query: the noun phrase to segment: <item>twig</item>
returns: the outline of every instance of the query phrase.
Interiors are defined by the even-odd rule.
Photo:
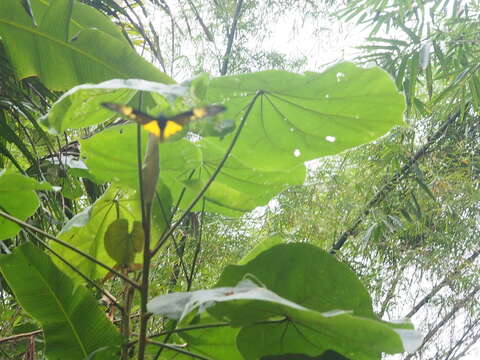
[[[43,330],[41,329],[30,332],[18,334],[3,338],[0,338],[0,344],[3,343],[11,341],[13,341],[27,337],[27,338],[35,335],[43,333]]]
[[[151,340],[146,340],[151,344],[159,346],[163,348],[170,349],[170,350],[178,352],[193,358],[204,360],[212,360],[211,358],[202,356],[182,349],[177,346],[166,344],[159,342]]]
[[[431,300],[444,286],[448,285],[451,281],[460,271],[462,269],[467,265],[475,260],[480,254],[480,247],[459,266],[454,269],[452,273],[444,277],[444,278],[441,282],[434,286],[432,290],[416,304],[413,308],[405,317],[410,319],[420,308]]]
[[[188,2],[194,13],[196,18],[203,30],[205,34],[208,41],[213,42],[214,40],[213,36],[206,25],[205,24],[198,11],[194,4],[191,0],[188,0]]]
[[[456,314],[456,312],[463,308],[470,300],[475,300],[475,296],[480,290],[480,285],[477,285],[468,295],[456,303],[448,313],[431,329],[429,331],[422,341],[422,343],[416,352],[422,349],[425,344]],[[412,353],[406,356],[404,360],[410,360],[416,353]]]
[[[473,323],[469,324],[466,330],[465,329],[462,335],[456,342],[448,351],[446,355],[442,356],[444,360],[450,360],[450,356],[453,356],[457,350],[461,347],[460,346],[464,345],[467,340],[467,337],[471,331],[475,328],[480,321],[480,318],[477,318]],[[470,343],[470,346],[466,346],[462,352],[462,353],[468,351],[469,347],[476,343],[476,339],[475,341]],[[474,339],[479,337],[480,333],[477,333],[474,337]],[[454,357],[458,359],[458,356]]]
[[[198,256],[201,250],[202,243],[203,227],[204,222],[205,206],[205,199],[203,199],[202,209],[201,214],[199,231],[196,233],[197,241],[197,242],[194,255],[192,262],[191,270],[190,275],[187,279],[187,291],[190,291],[193,281],[195,274],[196,267]]]

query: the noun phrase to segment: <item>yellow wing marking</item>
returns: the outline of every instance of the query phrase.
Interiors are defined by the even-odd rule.
[[[155,120],[153,121],[151,121],[141,126],[146,130],[157,137],[161,137],[161,130],[157,121]]]
[[[134,109],[132,107],[126,106],[119,106],[119,112],[120,112],[125,115],[129,117],[135,118]]]
[[[197,108],[193,108],[192,110],[193,114],[194,115],[190,117],[192,120],[197,118],[201,118],[207,116],[208,114],[207,108],[205,107],[199,107]]]
[[[163,116],[153,117],[127,105],[123,105],[106,102],[101,105],[110,110],[118,113],[129,119],[133,120],[142,125],[145,130],[157,137],[162,141],[181,131],[187,123],[193,120],[209,116],[213,116],[227,109],[223,106],[219,105],[211,105],[203,107],[196,107],[189,111],[167,118]]]
[[[166,139],[183,129],[183,126],[173,121],[167,120],[164,130],[164,138]]]

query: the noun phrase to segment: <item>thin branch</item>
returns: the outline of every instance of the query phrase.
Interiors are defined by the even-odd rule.
[[[15,341],[20,339],[27,338],[43,333],[43,330],[41,329],[33,331],[30,331],[32,332],[18,334],[3,338],[0,338],[0,344],[3,343],[11,341]]]
[[[388,307],[390,300],[394,297],[396,289],[397,286],[400,280],[403,276],[403,271],[405,267],[406,266],[402,266],[402,268],[397,270],[396,276],[395,276],[393,280],[390,284],[390,287],[381,306],[381,308],[378,314],[379,318],[383,318],[384,315]]]
[[[152,257],[157,253],[168,238],[171,235],[197,203],[203,196],[218,174],[227,160],[235,145],[252,108],[256,101],[259,96],[263,94],[263,91],[258,91],[249,104],[243,116],[239,126],[233,138],[222,159],[215,170],[212,175],[197,195],[186,209],[178,221],[164,233],[156,246],[152,252]]]
[[[162,347],[188,356],[194,358],[204,360],[212,360],[211,358],[192,353],[186,350],[184,350],[175,345],[167,344],[151,340],[146,340],[149,342],[148,343]]]
[[[467,346],[465,346],[463,350],[453,358],[450,360],[462,360],[467,353],[472,347],[473,346],[478,344],[478,340],[480,339],[480,333],[477,333],[470,342]]]
[[[480,321],[480,318],[477,318],[473,323],[469,324],[466,330],[464,330],[462,336],[457,340],[453,346],[451,346],[446,355],[442,356],[444,360],[450,360],[451,356],[454,356],[456,351],[463,345],[464,345],[467,340],[467,337],[477,325]],[[463,350],[462,353],[466,352],[476,341],[475,339],[475,341],[470,343],[470,346],[466,346]],[[480,333],[477,333],[474,337],[474,339],[479,337]],[[457,358],[457,356],[454,357]]]
[[[213,42],[214,42],[214,40],[213,36],[206,25],[205,24],[198,11],[194,4],[191,0],[188,0],[188,2],[194,13],[196,18],[203,30],[205,34],[208,41]]]
[[[433,135],[429,137],[427,141],[401,169],[400,171],[396,172],[376,194],[368,202],[365,206],[364,209],[349,228],[342,233],[338,239],[333,245],[329,252],[334,255],[343,246],[350,236],[355,235],[358,227],[369,214],[374,206],[383,201],[388,193],[393,190],[396,184],[408,174],[409,174],[414,164],[427,153],[430,149],[443,134],[452,123],[458,119],[460,112],[457,112],[448,118]]]
[[[126,16],[130,22],[148,44],[149,47],[158,61],[164,73],[166,73],[165,63],[159,47],[155,45],[152,41],[148,36],[142,24],[142,22],[138,14],[134,10],[128,1],[129,0],[124,0],[125,4],[136,18],[138,23],[133,20],[127,11],[121,12]],[[154,39],[158,39],[158,36],[153,28],[152,24],[149,22],[150,29],[154,35]],[[144,12],[145,12],[144,6],[140,6]]]
[[[475,300],[475,296],[480,290],[480,285],[477,285],[469,294],[455,304],[449,312],[432,328],[429,331],[424,338],[420,346],[416,352],[422,349],[427,342],[448,322],[451,318],[471,300]],[[412,353],[406,356],[404,360],[410,360],[416,353]]]
[[[448,285],[455,276],[458,275],[463,268],[474,261],[480,254],[480,247],[460,265],[453,270],[453,272],[444,277],[444,278],[441,282],[434,286],[432,290],[414,306],[412,310],[404,317],[411,318],[420,308],[431,300],[444,286]]]
[[[175,264],[174,267],[170,282],[170,286],[173,290],[174,285],[176,285],[178,277],[179,277],[180,269],[181,268],[186,279],[188,281],[189,277],[188,276],[188,271],[185,263],[183,258],[186,245],[187,233],[182,234],[179,244],[175,239],[175,237],[172,233],[172,240],[175,250],[177,256],[179,260],[179,264]]]
[[[231,54],[233,43],[234,38],[236,33],[238,20],[241,14],[241,9],[243,4],[243,0],[238,0],[231,28],[227,36],[227,47],[223,58],[223,62],[222,67],[220,73],[222,76],[227,73],[229,61]]]
[[[195,274],[196,266],[198,257],[201,250],[204,220],[205,210],[205,199],[203,199],[201,215],[200,222],[200,227],[196,237],[197,237],[197,242],[192,263],[190,275],[187,279],[188,280],[187,287],[187,291],[190,291],[193,281]]]

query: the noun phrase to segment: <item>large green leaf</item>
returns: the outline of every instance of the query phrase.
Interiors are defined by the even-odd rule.
[[[92,7],[85,4],[77,0],[73,2],[72,12],[69,27],[69,33],[73,36],[83,30],[90,28],[95,28],[120,40],[126,43],[128,42],[121,32],[118,26],[113,23],[109,18],[102,13]],[[42,19],[45,13],[49,8],[49,6],[56,0],[30,0],[31,9],[36,19]]]
[[[116,220],[110,224],[105,233],[104,241],[104,245],[108,254],[119,264],[124,265],[129,265],[134,261],[135,253],[141,251],[144,243],[144,234],[142,225],[139,221],[134,221],[131,227],[131,231],[129,231],[129,222],[125,219],[121,218]]]
[[[259,255],[263,252],[274,246],[284,243],[286,241],[279,235],[274,235],[260,240],[255,247],[254,247],[241,259],[237,263],[237,265],[244,265]]]
[[[221,172],[205,194],[207,210],[236,217],[265,203],[289,186],[303,183],[305,174],[304,161],[341,151],[374,139],[383,134],[396,124],[401,124],[404,105],[403,97],[397,92],[389,76],[380,69],[361,69],[349,63],[342,63],[320,74],[309,73],[300,75],[279,71],[270,71],[238,76],[213,79],[207,90],[207,101],[215,103],[222,102],[227,106],[227,117],[240,118],[249,104],[254,103],[246,124],[233,152],[225,164]],[[204,138],[192,145],[173,143],[160,145],[161,159],[160,176],[168,185],[175,197],[183,192],[183,200],[180,206],[185,208],[205,186],[224,156],[231,140],[230,136],[224,139]],[[106,115],[99,105],[101,101],[122,99],[127,102],[135,90],[155,91],[164,99],[181,95],[176,88],[132,81],[114,81],[108,86],[104,84],[77,88],[65,95],[54,107],[48,117],[57,131],[69,127],[78,127],[95,124],[105,119]],[[136,138],[132,127],[117,127],[103,132],[82,143],[82,153],[91,172],[100,179],[137,187],[137,159],[134,151]]]
[[[116,126],[108,129],[88,139],[80,141],[81,145],[81,154],[88,168],[99,180],[108,181],[138,189],[138,169],[136,137],[136,126],[132,124],[122,126]],[[194,169],[200,166],[201,162],[201,152],[195,145],[185,140],[181,140],[176,142],[164,143],[159,146],[160,158],[160,175],[182,179],[188,178],[188,174]],[[147,136],[146,132],[142,132],[142,142],[144,151],[147,141]],[[172,184],[167,183],[168,187]]]
[[[398,92],[391,77],[379,68],[362,69],[350,63],[340,63],[321,73],[308,72],[302,75],[276,70],[240,75],[215,78],[211,80],[205,101],[216,103],[222,103],[228,108],[224,117],[241,118],[250,103],[254,104],[233,154],[251,168],[266,170],[288,169],[305,161],[337,153],[373,140],[383,135],[395,125],[403,125],[404,96]],[[228,141],[217,145],[225,147]]]
[[[85,28],[78,33],[78,23],[70,30],[73,0],[53,0],[41,19],[31,18],[19,0],[2,0],[0,4],[0,34],[19,79],[37,75],[47,87],[54,90],[66,90],[78,84],[89,82],[99,82],[113,78],[142,78],[167,83],[173,82],[168,76],[161,72],[141,57],[124,41],[112,36],[112,31],[105,32],[99,29],[105,29],[104,19],[100,20],[91,17],[89,22],[85,24]],[[99,24],[98,28],[94,23],[95,19]]]
[[[40,183],[34,179],[20,174],[11,170],[2,170],[0,173],[0,209],[21,220],[25,220],[30,216],[34,214],[40,204],[38,197],[34,190],[52,190],[51,185],[44,183]],[[16,224],[0,216],[0,240],[6,239],[15,235],[20,231],[20,227]]]
[[[261,304],[255,304],[252,300],[252,304],[247,304],[239,312],[254,311],[259,315],[263,312],[266,316],[269,313],[284,317],[285,321],[280,323],[270,323],[258,324],[242,328],[237,337],[237,345],[244,358],[253,360],[260,359],[267,355],[279,355],[291,353],[298,354],[306,354],[310,356],[316,356],[329,350],[333,350],[352,360],[369,360],[380,359],[383,352],[391,354],[414,350],[414,348],[406,348],[406,338],[415,336],[420,339],[419,335],[413,330],[400,330],[410,333],[405,338],[405,343],[395,328],[389,326],[388,324],[366,318],[357,317],[346,313],[320,313],[310,310],[269,308]],[[232,306],[227,313],[240,310]],[[417,348],[421,341],[417,341]],[[250,305],[251,309],[246,309]]]
[[[137,191],[129,190],[123,190],[115,186],[111,186],[102,197],[97,200],[93,206],[86,209],[71,219],[64,227],[58,237],[64,241],[110,266],[116,265],[116,261],[109,256],[105,248],[104,239],[105,234],[110,224],[119,218],[124,219],[131,224],[135,221],[141,221],[140,205]],[[74,252],[54,242],[51,247],[55,250],[71,264],[86,275],[95,279],[102,277],[106,274],[106,270]],[[164,208],[160,210],[160,204],[156,200],[153,205],[152,239],[157,240],[164,229],[170,217],[169,210],[171,205],[168,192],[166,188],[159,194]],[[71,273],[69,269],[59,262],[60,267]],[[137,256],[137,261],[141,261],[141,256]]]
[[[97,84],[85,84],[74,87],[60,97],[60,99],[54,103],[48,114],[41,119],[42,123],[49,128],[52,133],[60,133],[66,129],[77,129],[98,124],[117,115],[106,109],[101,106],[101,102],[113,102],[123,104],[127,104],[134,96],[139,91],[147,91],[158,94],[163,97],[169,102],[173,102],[176,98],[186,95],[187,88],[176,84],[167,85],[160,83],[137,79],[131,80],[113,79]]]
[[[316,356],[329,350],[333,350],[351,359],[360,360],[380,359],[381,352],[394,353],[413,350],[421,344],[421,337],[414,331],[409,323],[393,324],[353,315],[350,311],[336,310],[321,313],[304,307],[279,296],[266,288],[260,287],[249,280],[243,280],[234,287],[224,287],[185,293],[174,293],[154,298],[147,304],[150,312],[179,319],[180,326],[187,326],[197,318],[196,314],[206,309],[212,315],[220,321],[228,321],[233,326],[242,326],[237,338],[237,346],[245,359],[253,360],[260,359],[265,355],[298,354],[306,354],[310,356]]]
[[[320,74],[308,73],[301,75],[280,71],[271,71],[212,79],[207,89],[206,101],[210,103],[223,103],[227,108],[226,118],[238,119],[245,115],[246,108],[253,103],[244,128],[234,149],[220,173],[205,194],[207,209],[227,215],[237,216],[260,205],[265,205],[271,198],[291,185],[302,184],[305,174],[304,161],[336,153],[372,140],[384,134],[393,126],[402,123],[404,99],[397,91],[389,75],[379,68],[363,69],[349,63],[341,63]],[[202,151],[201,163],[192,162],[180,174],[167,172],[165,166],[160,166],[161,176],[171,189],[174,196],[186,188],[180,207],[186,207],[205,185],[225,154],[233,136],[228,136],[223,139],[203,138],[194,144]],[[112,152],[106,140],[99,143],[92,139],[86,152],[88,166],[94,174],[120,165],[120,172],[113,172],[120,180],[124,174],[131,185],[136,174],[136,160],[122,151]],[[133,134],[131,138],[109,137],[115,144],[122,143],[121,147],[131,149],[134,145]],[[177,152],[169,149],[168,154]],[[128,158],[130,165],[125,164]]]
[[[243,279],[247,274],[252,274],[268,288],[283,297],[311,309],[322,312],[340,309],[352,311],[356,315],[376,319],[372,307],[370,296],[361,282],[348,267],[323,250],[310,244],[293,243],[291,244],[280,244],[265,251],[244,265],[230,265],[225,268],[216,286],[233,286]]]
[[[166,340],[165,336],[159,336],[152,339],[162,342],[176,343],[183,344],[182,349],[197,354],[205,356],[211,359],[243,360],[244,359],[236,347],[236,337],[240,329],[226,326],[215,327],[215,324],[218,324],[218,320],[204,312],[198,322],[194,322],[192,326],[198,323],[201,326],[197,329],[193,329],[186,331],[180,331],[171,336]],[[182,354],[173,350],[164,349],[162,355],[162,359],[173,359],[180,360],[193,359],[188,355]],[[155,354],[158,347],[152,346],[149,351]],[[213,327],[208,327],[210,325]]]
[[[243,164],[241,160],[232,156],[205,195],[208,210],[217,212],[232,216],[238,216],[261,205],[265,205],[271,198],[290,185],[304,183],[305,169],[303,165],[288,170],[270,171],[256,171]],[[208,152],[205,148],[209,140],[205,140],[198,146],[185,140],[161,144],[159,148],[160,154],[160,178],[168,185],[174,198],[178,197],[184,188],[188,191],[184,193],[180,207],[187,207],[209,178],[224,155],[225,150],[214,144],[208,145]],[[109,129],[81,142],[82,155],[90,171],[99,179],[138,188],[138,175],[136,150],[136,130],[135,126],[127,125]],[[146,133],[142,138],[142,143],[146,144]],[[191,176],[192,171],[196,172]]]
[[[303,183],[305,176],[305,167],[301,164],[290,169],[268,170],[253,169],[244,163],[242,158],[231,155],[214,181],[210,186],[204,196],[207,210],[230,216],[238,216],[259,206],[266,205],[270,199],[291,185],[299,185]],[[170,179],[169,183],[174,194],[179,194],[184,186],[186,189],[180,207],[187,207],[193,199],[205,185],[215,170],[225,154],[225,148],[221,147],[212,139],[203,139],[199,146],[203,156],[201,166],[197,168],[195,174],[189,179]],[[194,210],[201,210],[202,204],[198,203]]]
[[[46,358],[50,360],[68,359],[73,360],[83,360],[93,352],[102,349],[94,358],[108,360],[116,358],[114,354],[121,342],[121,336],[99,307],[97,301],[85,288],[74,285],[73,281],[57,268],[52,262],[50,258],[30,244],[24,244],[15,250],[12,254],[0,256],[0,269],[7,282],[24,310],[40,323],[44,331],[46,350]]]

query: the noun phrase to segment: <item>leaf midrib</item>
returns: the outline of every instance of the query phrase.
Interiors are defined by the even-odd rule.
[[[35,270],[46,287],[50,292],[52,296],[55,300],[64,315],[67,322],[70,326],[74,335],[77,340],[80,347],[83,353],[84,357],[88,356],[88,353],[81,340],[80,336],[76,330],[76,329],[69,317],[67,312],[64,310],[66,310],[62,305],[60,299],[56,296],[54,291],[53,290],[49,285],[42,273],[35,267]],[[53,264],[50,265],[54,266]],[[24,255],[26,258],[25,254]]]
[[[87,52],[83,51],[77,47],[73,46],[68,42],[49,36],[45,33],[36,30],[35,28],[24,25],[17,22],[10,21],[4,18],[0,18],[0,23],[2,23],[26,32],[40,37],[65,47],[80,55],[90,59],[95,62],[115,73],[121,76],[125,75],[114,67],[109,66],[109,64],[94,56]],[[111,36],[107,34],[102,32],[103,35]],[[112,39],[119,40],[112,37]]]

